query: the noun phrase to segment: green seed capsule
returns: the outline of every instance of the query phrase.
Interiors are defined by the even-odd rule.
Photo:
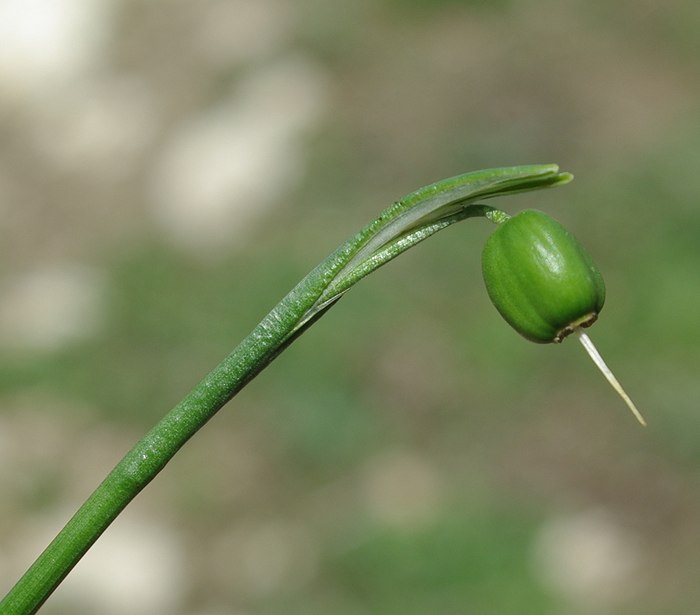
[[[605,286],[601,275],[588,254],[573,236],[555,220],[543,213],[535,210],[526,210],[507,220],[488,238],[482,254],[483,275],[490,298],[505,320],[517,331],[529,340],[539,343],[561,342],[568,334],[575,333],[594,362],[643,426],[647,424],[637,409],[582,328],[590,326],[596,320],[605,300]]]
[[[537,210],[526,210],[507,220],[488,238],[482,256],[483,274],[489,296],[500,313],[513,328],[529,340],[540,343],[559,342],[579,326],[588,326],[594,322],[603,306],[605,295],[603,279],[586,251],[570,233],[554,219]]]

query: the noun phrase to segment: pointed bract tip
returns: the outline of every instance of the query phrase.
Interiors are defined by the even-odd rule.
[[[577,328],[575,331],[581,343],[593,361],[611,385],[626,404],[635,417],[642,426],[647,427],[646,421],[636,406],[602,358],[595,346],[588,336],[581,328]]]

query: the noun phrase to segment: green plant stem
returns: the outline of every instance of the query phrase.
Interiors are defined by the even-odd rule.
[[[328,309],[353,285],[363,277],[436,232],[460,220],[475,216],[485,216],[498,221],[503,213],[474,200],[562,184],[572,179],[569,174],[559,172],[556,165],[531,165],[474,172],[445,180],[423,188],[396,202],[358,234],[342,245],[302,280],[254,329],[239,345],[125,455],[1,602],[0,611],[3,615],[23,615],[36,612],[94,542],[127,505],[163,468],[176,453],[213,415]]]

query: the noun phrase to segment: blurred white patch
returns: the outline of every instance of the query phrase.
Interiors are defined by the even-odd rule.
[[[584,612],[602,613],[629,594],[635,584],[635,574],[641,560],[640,544],[636,536],[617,522],[612,515],[605,511],[596,509],[571,516],[551,520],[540,531],[535,543],[534,558],[537,573],[545,584],[568,599],[571,603]]]
[[[174,533],[165,529],[163,525],[133,519],[133,515],[125,515],[112,525],[78,564],[52,596],[42,611],[63,613],[74,612],[107,615],[168,615],[179,610],[187,589],[185,569],[185,554]],[[31,536],[24,536],[23,552],[38,554],[46,545],[63,522],[70,517],[63,513],[55,522],[34,528]]]
[[[0,92],[6,97],[35,98],[39,102],[40,97],[78,77],[95,64],[100,55],[100,51],[109,31],[110,17],[113,0],[0,0]],[[51,100],[43,100],[44,104],[50,104]]]
[[[233,93],[217,106],[201,113],[180,129],[166,147],[156,165],[152,180],[154,211],[157,223],[168,236],[183,247],[206,253],[216,252],[241,239],[255,221],[274,205],[281,205],[285,195],[300,180],[304,167],[303,135],[318,119],[324,107],[325,93],[325,74],[310,60],[297,57],[283,60],[259,70],[238,84]]]
[[[440,511],[443,499],[444,486],[438,472],[428,460],[408,452],[393,452],[374,460],[368,469],[362,487],[366,508],[370,516],[382,523],[402,529],[409,529],[419,528],[433,521]]]
[[[312,535],[301,525],[287,519],[239,525],[230,533],[219,540],[214,558],[215,574],[220,577],[219,582],[227,586],[233,585],[240,594],[258,597],[305,586],[314,578],[318,567],[318,547]]]
[[[293,25],[293,13],[289,2],[277,0],[217,0],[201,4],[200,16],[195,32],[194,47],[209,65],[225,67],[252,60],[281,48],[286,41]]]
[[[0,343],[29,350],[48,351],[55,350],[69,343],[91,336],[98,330],[102,320],[103,311],[102,307],[103,281],[95,270],[73,264],[66,263],[59,265],[54,265],[15,278],[4,283],[0,293]]]
[[[26,130],[35,145],[35,149],[42,154],[53,167],[63,172],[78,172],[86,177],[100,182],[111,179],[121,179],[136,170],[140,154],[151,141],[159,125],[152,94],[144,83],[136,78],[124,77],[113,77],[76,86],[53,97],[51,105],[38,110],[32,116]]]

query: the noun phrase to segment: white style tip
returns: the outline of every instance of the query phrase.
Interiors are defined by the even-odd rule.
[[[624,390],[612,372],[608,367],[591,340],[581,328],[577,328],[575,331],[581,343],[593,361],[611,385],[628,406],[641,425],[646,426],[646,422],[633,402]]]

